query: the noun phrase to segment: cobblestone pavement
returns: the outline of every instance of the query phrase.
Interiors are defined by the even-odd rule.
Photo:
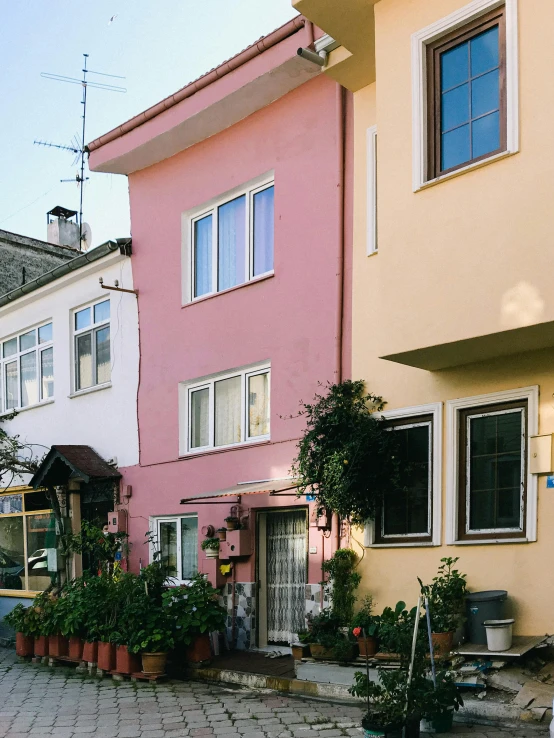
[[[0,648],[0,738],[28,738],[32,736],[55,736],[59,738],[178,738],[185,736],[192,738],[334,738],[347,737],[362,738],[360,727],[361,709],[355,706],[307,700],[195,682],[173,682],[156,685],[146,683],[114,682],[110,679],[93,679],[79,675],[72,670],[18,662],[13,651]],[[456,726],[454,734],[458,738],[525,738],[548,735],[548,728],[544,727],[539,731],[525,727],[509,730],[478,726]]]

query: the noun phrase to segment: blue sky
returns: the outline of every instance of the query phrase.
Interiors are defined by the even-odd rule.
[[[76,184],[58,182],[77,175],[72,153],[32,145],[35,138],[67,145],[81,129],[81,87],[40,78],[43,71],[80,78],[84,52],[89,54],[89,69],[126,76],[124,81],[112,80],[128,89],[126,95],[88,88],[86,143],[152,105],[295,16],[290,0],[15,0],[0,0],[2,23],[0,29],[0,141],[0,228],[41,239],[46,239],[46,212],[57,204],[78,210],[78,189]],[[85,189],[84,219],[91,224],[94,244],[130,234],[127,177],[107,174],[91,174]]]

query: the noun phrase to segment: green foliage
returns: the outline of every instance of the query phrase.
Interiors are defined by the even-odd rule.
[[[428,720],[432,720],[452,710],[458,711],[463,705],[463,698],[455,682],[455,673],[446,670],[436,673],[436,689],[433,688],[432,682],[428,682],[425,689],[421,690],[419,694],[421,715]]]
[[[28,607],[24,607],[22,603],[18,603],[4,618],[4,622],[15,630],[16,632],[20,632],[27,636],[31,634],[27,630]]]
[[[352,619],[354,606],[356,599],[355,591],[361,582],[361,575],[355,571],[358,559],[357,553],[350,549],[338,549],[331,558],[322,564],[322,569],[328,576],[327,586],[332,597],[332,611],[339,618],[341,626],[348,625]]]
[[[366,393],[364,381],[347,380],[339,384],[327,385],[326,395],[316,395],[313,404],[304,404],[300,414],[305,416],[307,427],[298,445],[298,454],[293,464],[292,474],[299,479],[299,493],[312,490],[315,495],[319,509],[328,509],[356,524],[363,524],[369,519],[373,519],[385,493],[399,485],[399,467],[398,440],[395,434],[387,431],[383,421],[374,415],[383,409],[385,403],[381,397]]]
[[[430,585],[424,585],[422,580],[418,578],[422,595],[428,598],[432,631],[436,633],[442,633],[456,630],[463,615],[465,604],[465,598],[467,593],[466,576],[454,568],[459,558],[446,557],[441,560],[441,564],[438,569],[438,573]]]
[[[403,724],[405,716],[407,684],[407,671],[401,669],[388,671],[380,669],[379,682],[368,681],[366,674],[356,671],[354,686],[349,689],[354,696],[367,698],[368,710],[368,719],[384,727]]]
[[[124,532],[112,533],[106,533],[99,527],[87,521],[82,521],[80,532],[75,534],[68,533],[62,537],[61,544],[64,555],[74,553],[85,555],[90,563],[91,572],[96,573],[106,571],[114,561],[116,553],[121,549],[127,550],[128,534]]]
[[[362,606],[354,616],[351,623],[351,629],[360,628],[363,632],[360,637],[363,637],[364,631],[366,636],[377,637],[379,632],[380,616],[374,615],[373,612],[374,604],[372,595],[366,595],[362,601]]]
[[[127,643],[128,649],[131,653],[146,652],[166,652],[172,649],[175,644],[173,624],[167,609],[157,606],[153,606],[148,597],[145,595],[133,602],[132,607],[134,629],[130,633]]]
[[[219,538],[207,538],[202,541],[201,546],[202,550],[208,550],[206,549],[215,550],[219,550],[220,540]]]
[[[224,630],[226,618],[226,611],[218,602],[219,594],[202,574],[196,574],[189,586],[171,589],[163,594],[163,605],[174,625],[176,642],[189,645],[197,634]]]

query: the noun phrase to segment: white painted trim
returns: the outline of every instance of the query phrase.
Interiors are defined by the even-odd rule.
[[[377,253],[378,249],[377,230],[377,126],[372,126],[367,129],[366,136],[366,157],[367,179],[367,206],[366,210],[367,226],[367,256]]]
[[[411,40],[412,78],[412,185],[415,193],[431,182],[447,179],[458,174],[458,170],[433,180],[427,180],[427,96],[426,73],[426,45],[468,23],[474,19],[498,7],[505,5],[506,11],[506,82],[507,104],[507,150],[502,154],[511,154],[519,152],[519,122],[518,39],[518,0],[474,0],[467,5],[421,30],[413,34]],[[474,163],[482,166],[489,159]],[[470,165],[463,170],[474,169],[474,165]],[[498,156],[493,156],[490,160],[494,160]]]
[[[433,495],[433,510],[431,526],[432,540],[428,542],[412,542],[408,540],[404,543],[378,544],[374,543],[375,537],[374,524],[372,520],[364,527],[364,546],[375,548],[424,547],[441,546],[442,497],[442,402],[421,405],[395,409],[382,412],[380,416],[387,419],[406,419],[423,415],[432,415],[433,443],[432,452],[433,466],[432,473]]]
[[[529,458],[527,458],[527,500],[526,537],[513,539],[462,541],[457,541],[458,521],[457,509],[458,485],[458,443],[459,439],[458,422],[458,410],[515,401],[527,400],[528,410],[527,437],[538,434],[539,386],[535,385],[518,389],[508,390],[447,401],[446,406],[446,429],[447,433],[446,444],[447,465],[446,506],[446,545],[481,545],[489,543],[505,543],[509,542],[520,543],[537,541],[537,476],[530,473]],[[529,455],[529,441],[527,445]]]
[[[217,196],[197,207],[182,213],[181,220],[182,294],[182,306],[202,300],[272,274],[273,270],[266,273],[253,276],[253,218],[250,214],[251,209],[251,201],[254,194],[275,185],[275,171],[271,171]],[[217,290],[217,217],[218,207],[243,195],[245,196],[245,232],[246,236],[245,251],[245,273],[243,282],[223,290]],[[193,227],[194,221],[212,214],[212,291],[194,298]]]
[[[191,585],[191,580],[182,578],[182,550],[181,519],[187,519],[194,518],[198,521],[199,515],[195,512],[190,513],[154,516],[149,516],[149,531],[156,539],[158,546],[154,547],[152,536],[149,541],[149,560],[151,564],[154,560],[154,555],[158,550],[161,554],[161,548],[159,544],[159,524],[163,522],[175,522],[179,525],[176,536],[177,552],[177,562],[178,576],[174,577],[168,577],[166,581],[167,586]],[[197,533],[197,558],[200,529],[198,526]]]
[[[325,51],[329,53],[342,45],[328,34],[326,34],[314,41],[314,46],[315,52],[319,54],[321,51]]]

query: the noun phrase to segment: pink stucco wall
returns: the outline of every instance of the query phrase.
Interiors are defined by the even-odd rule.
[[[186,510],[199,512],[199,527],[209,524],[220,525],[231,505],[180,506],[180,498],[231,486],[239,482],[287,476],[304,421],[295,417],[301,400],[310,401],[318,390],[318,383],[336,380],[336,347],[339,184],[338,96],[336,84],[321,75],[229,129],[161,163],[130,175],[134,283],[138,291],[141,349],[139,405],[140,466],[124,470],[125,483],[133,486],[129,509],[129,532],[133,545],[132,564],[148,558],[143,543],[149,516],[177,514]],[[275,239],[274,276],[183,307],[181,285],[181,214],[270,170],[275,171]],[[179,459],[178,388],[179,382],[269,359],[271,363],[271,442]],[[343,324],[343,371],[348,375],[350,363],[350,324],[349,295],[351,230],[349,220],[351,208],[347,202],[346,274],[346,307]],[[309,581],[321,581],[322,535],[312,526],[310,544],[319,548],[316,556],[310,556]],[[299,503],[293,496],[281,499],[244,496],[243,507],[258,508]],[[237,567],[237,581],[253,581],[255,561],[254,557]],[[325,555],[329,557],[335,536],[326,541]]]

